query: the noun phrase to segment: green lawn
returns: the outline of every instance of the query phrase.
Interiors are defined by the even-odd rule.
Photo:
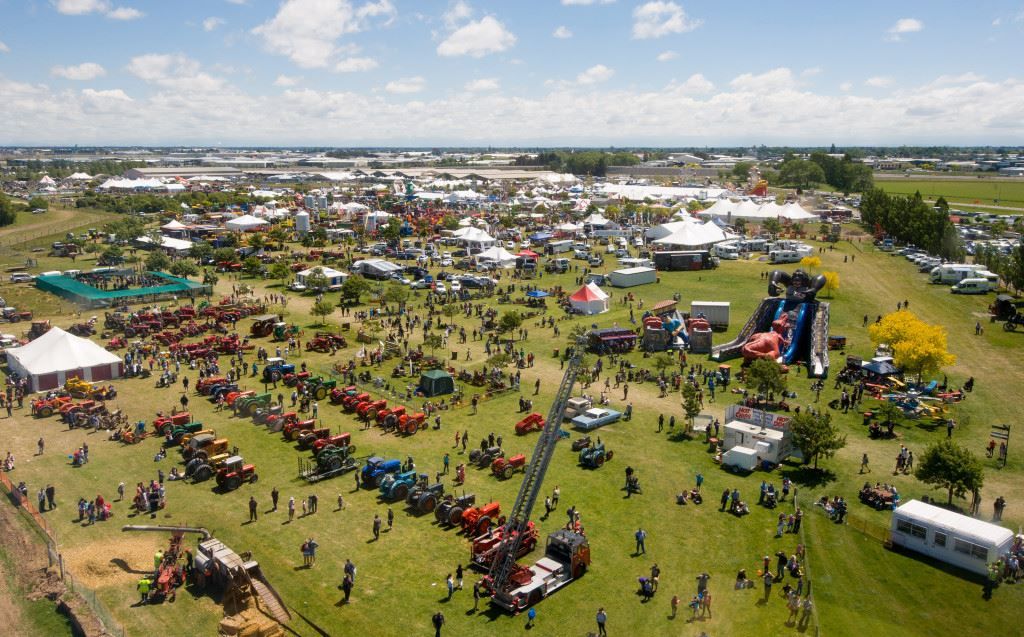
[[[756,571],[761,555],[794,551],[798,538],[774,539],[775,512],[756,506],[742,520],[717,511],[717,494],[734,486],[751,502],[762,479],[781,481],[781,474],[737,477],[719,470],[700,440],[686,441],[655,430],[658,413],[681,415],[677,397],[661,398],[652,384],[630,388],[636,418],[601,429],[599,435],[617,455],[600,471],[580,470],[568,445],[558,448],[544,490],[562,485],[561,509],[540,525],[544,534],[564,524],[566,507],[576,505],[592,545],[593,567],[588,575],[538,606],[537,635],[586,634],[598,606],[606,607],[614,634],[750,635],[795,633],[780,598],[760,606],[761,590],[733,591],[736,570]],[[443,608],[448,620],[447,634],[518,634],[526,620],[488,611],[472,614],[469,587],[446,602],[444,576],[469,557],[466,539],[395,507],[396,528],[372,543],[371,517],[388,509],[369,491],[354,493],[351,475],[309,487],[295,478],[298,453],[278,435],[214,411],[205,401],[193,396],[191,411],[232,440],[259,469],[260,483],[221,496],[207,484],[168,483],[169,505],[152,523],[204,525],[238,551],[251,550],[297,617],[289,626],[302,635],[315,633],[298,613],[330,634],[425,634],[431,613]],[[151,520],[124,517],[124,506],[113,521],[80,528],[69,509],[77,497],[112,496],[117,483],[153,479],[159,466],[167,473],[175,458],[155,464],[156,439],[129,448],[88,435],[93,461],[81,469],[68,468],[64,454],[84,440],[80,432],[65,433],[56,421],[33,421],[18,412],[13,420],[0,419],[0,429],[21,461],[15,477],[35,486],[53,480],[66,507],[49,514],[70,569],[83,572],[130,634],[212,632],[219,617],[213,600],[182,593],[174,605],[133,608],[135,576],[122,569],[143,568],[165,539],[161,534],[121,534],[120,524]],[[880,542],[850,526],[836,526],[815,511],[806,515],[805,536],[823,635],[883,634],[894,621],[911,634],[991,635],[1024,600],[1020,587],[1003,587],[986,606],[979,606],[980,585],[881,547]],[[952,385],[974,375],[978,388],[955,412],[963,426],[955,436],[980,452],[993,422],[1015,422],[1017,407],[1004,397],[1005,388],[1024,385],[1021,334],[1008,334],[992,325],[981,338],[972,329],[988,298],[951,296],[945,286],[929,286],[906,260],[871,251],[864,245],[840,244],[838,251],[823,254],[823,269],[839,271],[842,285],[832,301],[833,333],[847,336],[850,354],[871,355],[862,317],[893,311],[897,301],[907,299],[923,319],[947,326],[958,364],[948,372]],[[414,456],[420,469],[433,474],[454,442],[454,431],[468,429],[472,444],[492,431],[503,436],[508,453],[530,453],[536,436],[515,437],[516,393],[483,403],[477,417],[465,409],[443,414],[443,429],[401,439],[359,429],[354,419],[323,403],[320,412],[326,425],[351,432],[361,455]],[[893,480],[907,498],[933,493],[908,476],[893,477],[890,469],[899,442],[869,440],[856,414],[836,415],[849,443],[818,477],[788,465],[781,470],[801,478],[801,501],[833,493],[850,498],[855,518],[877,529],[887,528],[888,516],[856,504],[859,458],[866,451],[873,458],[873,480]],[[687,308],[691,299],[732,301],[731,330],[714,338],[719,343],[739,329],[766,292],[758,273],[771,268],[759,262],[724,262],[719,271],[663,274],[659,284],[632,289],[648,306],[679,291]],[[552,356],[573,324],[628,325],[628,311],[617,302],[624,292],[614,290],[613,311],[603,316],[559,321],[560,339],[528,319],[525,349],[537,355],[536,368],[523,370],[523,385],[529,395],[538,377],[542,383],[537,409],[545,413],[562,371]],[[1024,523],[1020,456],[1015,454],[1002,472],[990,464],[983,493],[986,514],[996,494],[1008,498],[1007,526]],[[156,409],[170,410],[180,393],[154,389],[151,380],[127,380],[117,402],[134,419],[151,420]],[[677,593],[686,601],[694,592],[694,575],[709,571],[716,617],[686,626],[687,613],[669,620],[669,598]],[[321,512],[287,525],[284,513],[265,514],[274,485],[287,497],[318,493]],[[501,481],[470,467],[465,491],[511,506],[520,480]],[[897,430],[916,455],[946,432],[908,421]],[[673,495],[691,484],[696,472],[703,472],[708,500],[703,506],[676,506]],[[647,574],[654,561],[662,568],[661,591],[650,605],[635,595],[637,577]],[[338,607],[341,566],[350,557],[359,568],[352,604]],[[299,544],[312,534],[322,546],[316,569],[300,569]],[[644,494],[625,499],[622,472],[628,464],[638,470]],[[288,318],[310,327],[309,299],[289,298]],[[335,356],[303,355],[317,371],[350,357],[357,347]],[[647,556],[633,557],[633,533],[639,525],[648,530]],[[790,378],[801,405],[813,400],[804,374]],[[260,521],[247,525],[246,502],[251,494],[260,502]],[[58,310],[26,291],[23,302],[42,314]],[[575,287],[573,274],[539,279],[539,285]],[[720,416],[731,395],[720,394],[706,413]],[[32,457],[39,433],[47,437],[47,455]],[[478,342],[468,367],[479,369],[485,356]],[[337,494],[345,496],[347,510],[334,512]],[[636,352],[628,358],[638,366],[651,363]],[[613,406],[623,407],[621,391],[612,391]],[[842,355],[833,351],[833,370],[843,366]],[[823,403],[837,394],[828,383]],[[221,280],[218,291],[230,291],[230,281]],[[463,360],[466,347],[453,344]],[[374,373],[389,376],[391,365]],[[459,318],[469,331],[476,324]]]
[[[980,178],[918,179],[910,178],[877,179],[876,186],[892,194],[910,195],[919,191],[925,199],[933,200],[943,195],[950,204],[986,204],[1019,208],[1024,207],[1024,180],[1011,181]],[[999,210],[989,210],[994,213]]]

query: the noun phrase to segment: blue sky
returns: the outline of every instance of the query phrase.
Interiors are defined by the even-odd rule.
[[[935,2],[770,2],[667,0],[543,0],[442,2],[399,0],[0,0],[0,144],[50,143],[348,145],[376,144],[629,145],[992,143],[1024,143],[1024,74],[1019,43],[1024,40],[1024,2]]]

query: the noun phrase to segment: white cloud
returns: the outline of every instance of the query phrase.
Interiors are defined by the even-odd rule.
[[[472,21],[457,29],[438,45],[437,54],[445,57],[467,55],[478,57],[507,50],[515,45],[517,38],[502,23],[492,16],[488,15],[476,21]]]
[[[610,4],[615,2],[615,0],[561,0],[561,4],[567,6],[586,6],[598,4]]]
[[[128,7],[118,7],[106,13],[106,17],[117,20],[126,21],[134,20],[144,17],[144,13],[134,8]]]
[[[224,19],[217,17],[212,16],[205,18],[202,22],[202,26],[205,31],[209,32],[213,31],[225,23]]]
[[[88,99],[98,101],[109,100],[125,102],[135,101],[121,89],[101,90],[96,90],[87,88],[82,90],[82,95]]]
[[[110,3],[106,0],[55,0],[54,5],[59,13],[66,15],[83,15],[91,13],[105,13],[110,10]]]
[[[888,30],[888,39],[892,41],[900,41],[902,34],[919,32],[923,30],[924,26],[923,22],[914,18],[901,18],[894,23],[892,27]]]
[[[471,18],[473,14],[473,9],[468,3],[462,0],[459,0],[450,5],[449,9],[443,15],[443,20],[446,27],[450,30],[455,30],[463,23]]]
[[[375,59],[367,57],[348,57],[337,62],[333,69],[337,72],[343,73],[364,72],[377,68],[378,63]]]
[[[228,3],[236,5],[243,5],[247,4],[248,0],[226,0]]]
[[[390,93],[397,94],[408,94],[420,92],[425,88],[426,84],[424,77],[417,76],[415,77],[403,78],[389,82],[385,86],[385,90]]]
[[[567,26],[561,25],[556,28],[552,33],[553,37],[560,39],[568,39],[573,37],[573,33]]]
[[[991,23],[993,27],[997,27],[1001,26],[1002,22],[1002,18],[1001,17],[997,17]]]
[[[277,76],[274,82],[274,86],[285,87],[291,87],[297,85],[302,78],[298,76],[289,76],[281,74]]]
[[[839,86],[840,90],[844,92],[848,92],[853,89],[853,85],[851,82],[847,81],[842,83]]]
[[[658,62],[667,62],[677,58],[678,57],[678,53],[669,49],[658,54],[656,58]]]
[[[55,66],[51,68],[51,75],[75,81],[88,81],[105,75],[106,71],[101,65],[91,62],[87,62],[72,66]]]
[[[677,90],[684,95],[699,94],[705,94],[711,92],[714,88],[714,84],[701,74],[697,73],[692,75],[684,82],[680,84],[676,83],[670,84],[670,88]]]
[[[598,64],[589,68],[578,75],[576,79],[577,83],[583,85],[587,85],[605,82],[613,76],[616,71],[602,64]]]
[[[2,41],[0,41],[0,53],[8,53],[10,52],[10,48]]]
[[[670,1],[656,0],[641,5],[634,9],[633,14],[634,22],[632,32],[633,37],[637,39],[647,39],[658,38],[668,35],[689,32],[701,26],[702,20],[689,18],[681,5]]]
[[[389,23],[397,13],[390,0],[365,3],[357,7],[349,0],[284,0],[273,18],[252,29],[252,33],[263,38],[265,47],[269,52],[286,56],[299,66],[306,68],[326,68],[345,48],[337,44],[340,38],[368,29],[372,18],[384,18],[383,23]]]
[[[808,77],[813,77],[821,74],[823,69],[819,66],[807,68],[800,72],[800,76],[805,78]]]
[[[109,0],[51,0],[57,11],[65,15],[85,15],[95,13],[100,13],[111,19],[125,21],[133,20],[143,17],[144,13],[132,7],[120,7],[114,8]]]
[[[498,80],[494,78],[480,78],[466,83],[464,88],[468,91],[473,92],[497,91],[500,87]]]
[[[868,86],[878,88],[882,88],[890,86],[893,84],[893,78],[886,76],[875,76],[867,79],[864,83]]]
[[[200,63],[182,54],[146,54],[132,58],[126,68],[131,73],[146,82],[160,87],[173,89],[185,92],[199,92],[214,91],[222,88],[224,82],[219,78],[214,77],[202,71]]]
[[[742,93],[770,93],[793,89],[798,84],[791,70],[785,67],[779,67],[760,74],[745,73],[733,79],[730,83],[731,87]]]

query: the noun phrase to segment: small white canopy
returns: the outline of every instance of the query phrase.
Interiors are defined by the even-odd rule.
[[[83,172],[77,172],[70,175],[67,179],[74,181],[88,181],[93,179],[93,177]]]
[[[598,213],[593,213],[584,219],[582,223],[597,226],[604,226],[612,223],[610,219],[605,218],[602,214]]]
[[[175,219],[161,226],[161,230],[186,230],[188,226],[186,226]]]
[[[478,254],[476,258],[483,260],[490,261],[498,263],[501,267],[508,268],[515,266],[516,256],[501,247],[494,246]]]
[[[225,225],[228,229],[237,232],[243,232],[263,226],[270,225],[267,221],[251,215],[244,215],[227,221]]]
[[[160,247],[165,250],[178,253],[186,252],[190,250],[193,245],[191,241],[164,236],[160,237]],[[145,235],[137,238],[136,243],[152,244],[152,239]]]
[[[318,269],[322,275],[326,277],[328,281],[328,285],[333,286],[342,284],[350,275],[348,273],[336,270],[332,268],[323,266],[319,266],[301,271],[296,274],[296,280],[304,284],[307,282],[307,278],[314,273]]]

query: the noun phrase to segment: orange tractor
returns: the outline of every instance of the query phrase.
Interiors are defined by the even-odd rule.
[[[380,426],[387,432],[393,431],[397,428],[400,417],[406,414],[406,408],[403,404],[390,408],[384,408],[377,412],[376,419],[376,423]]]
[[[515,472],[520,471],[525,471],[526,463],[526,458],[524,454],[518,454],[507,458],[503,457],[496,458],[491,465],[491,472],[498,478],[506,480],[512,477]]]
[[[504,526],[505,520],[501,515],[500,503],[493,501],[481,506],[476,506],[466,509],[462,514],[460,522],[463,531],[468,535],[482,535],[488,532],[492,525],[496,523],[500,526]]]
[[[50,398],[38,399],[31,401],[31,407],[32,413],[34,417],[50,417],[63,406],[72,402],[71,396],[55,396]]]
[[[427,420],[426,414],[422,412],[402,415],[399,419],[397,430],[400,433],[407,435],[415,434],[420,428],[425,428]]]

